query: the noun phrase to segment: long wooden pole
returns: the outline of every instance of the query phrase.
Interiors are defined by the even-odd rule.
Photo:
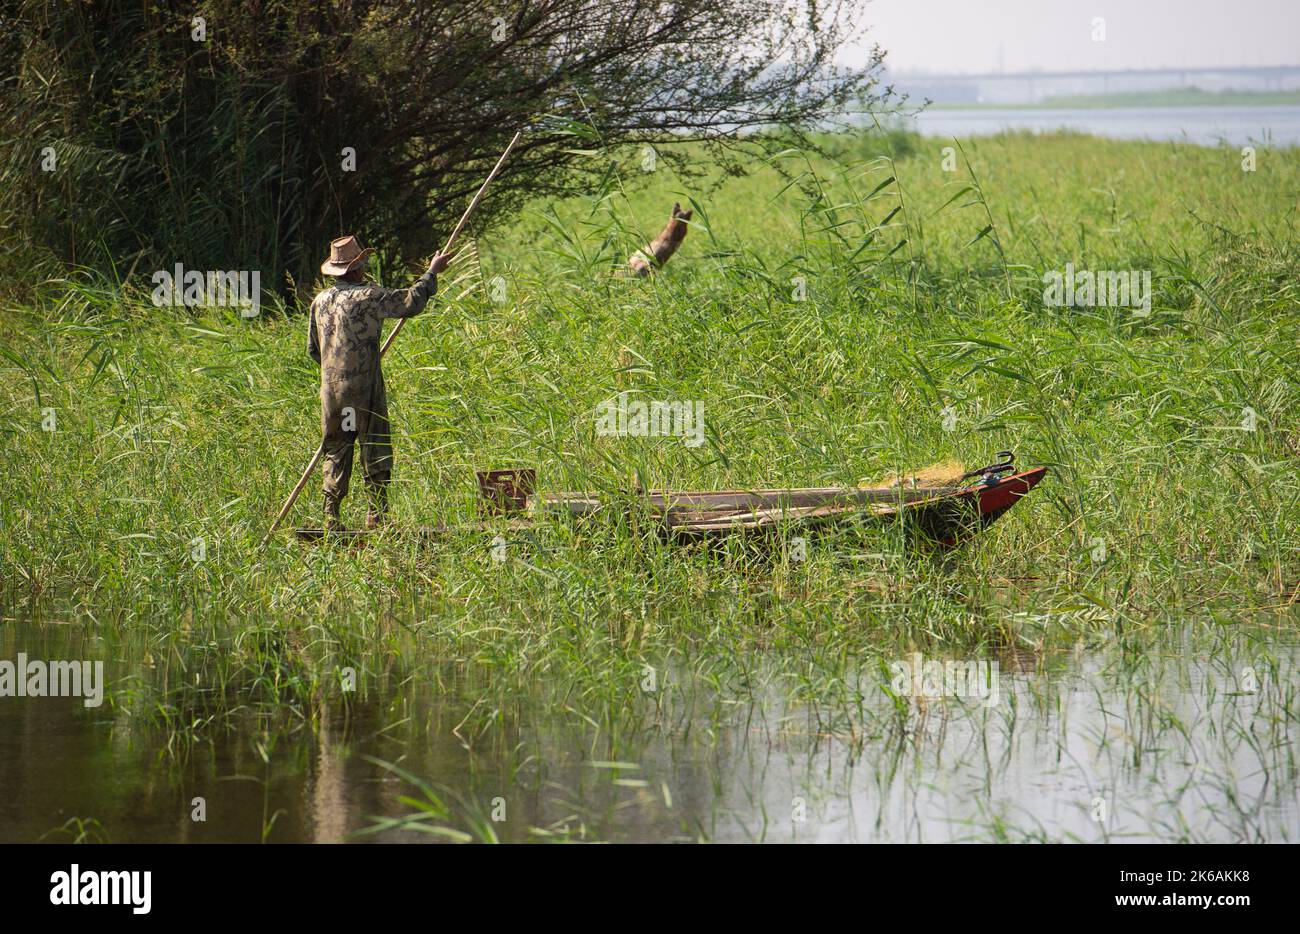
[[[513,138],[461,217],[441,252],[445,253],[450,252],[468,220],[478,206],[488,187],[497,175],[511,152],[522,136],[521,130]],[[259,544],[259,548],[265,546],[293,506],[323,457],[324,449],[322,442],[309,463],[268,531]],[[397,322],[380,349],[380,359],[385,355],[408,319],[400,318]]]

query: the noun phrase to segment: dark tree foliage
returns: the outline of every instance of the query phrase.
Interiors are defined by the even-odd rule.
[[[348,231],[377,246],[390,267],[431,254],[516,128],[527,132],[477,225],[531,196],[581,191],[601,161],[582,156],[584,151],[650,140],[670,158],[675,141],[705,140],[723,149],[748,129],[809,126],[855,101],[877,102],[878,51],[867,69],[834,68],[833,54],[862,33],[854,22],[858,0],[505,0],[498,4],[461,0],[224,0],[177,4],[143,0],[6,0],[0,6],[0,218],[12,256],[116,270],[169,268],[176,261],[194,269],[261,269],[265,283],[311,283],[330,238]],[[344,170],[347,150],[355,150],[355,171]],[[194,39],[199,16],[207,36]]]

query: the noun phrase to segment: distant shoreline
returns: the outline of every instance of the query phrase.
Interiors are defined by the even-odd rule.
[[[967,103],[932,103],[929,110],[1044,110],[1067,109],[1110,109],[1140,107],[1249,106],[1279,106],[1300,105],[1300,91],[1205,91],[1194,88],[1155,91],[1129,92],[1100,95],[1082,95],[1056,96],[1035,103],[1001,103],[989,102]]]

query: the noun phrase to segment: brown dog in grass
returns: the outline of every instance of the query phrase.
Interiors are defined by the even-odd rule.
[[[631,275],[642,277],[647,276],[665,264],[678,248],[686,235],[693,211],[681,209],[680,203],[674,203],[669,221],[657,238],[645,248],[632,254],[628,261],[628,269]]]

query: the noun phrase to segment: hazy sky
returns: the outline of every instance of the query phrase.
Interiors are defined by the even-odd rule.
[[[888,51],[891,69],[961,72],[1048,70],[1275,64],[1300,64],[1300,0],[873,0],[865,5],[865,22],[872,27],[868,36]],[[1092,42],[1093,17],[1105,18],[1105,42]],[[865,55],[860,51],[846,53],[841,60],[847,64],[862,64]]]

